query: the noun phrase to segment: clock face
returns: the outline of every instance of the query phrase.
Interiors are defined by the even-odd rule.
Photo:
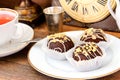
[[[99,21],[103,19],[109,15],[110,14],[108,10],[107,4],[107,0],[59,0],[61,5],[64,9],[66,13],[74,19],[77,20],[81,22],[87,23],[91,23]],[[113,9],[115,6],[115,0],[111,0],[111,5]]]

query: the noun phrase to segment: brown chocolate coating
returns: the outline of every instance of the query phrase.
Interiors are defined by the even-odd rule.
[[[103,31],[104,30],[98,29],[90,28],[86,30],[85,30],[84,34],[83,32],[81,39],[80,37],[80,41],[91,42],[99,43],[101,41],[107,41],[105,34]]]
[[[58,34],[54,34],[47,37],[49,38],[47,45],[48,48],[51,49],[55,50],[59,52],[63,52],[62,53],[67,51],[73,47],[74,47],[74,44],[72,40],[67,36],[63,34],[57,33]]]
[[[90,43],[92,42],[89,43],[85,43],[81,44],[75,48],[75,52],[74,50],[73,55],[74,60],[79,61],[80,59],[80,61],[84,60],[88,60],[93,59],[98,56],[102,56],[103,54],[101,49],[94,43]]]

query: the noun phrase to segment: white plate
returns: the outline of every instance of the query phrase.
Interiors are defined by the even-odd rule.
[[[7,43],[4,45],[0,46],[0,57],[2,57],[10,55],[19,51],[28,45],[28,43],[19,43],[27,40],[31,40],[33,38],[34,34],[34,33],[33,29],[29,26],[25,24],[21,23],[18,23],[18,26],[19,31],[18,29],[18,33],[22,32],[22,35],[17,39],[12,40],[11,42]],[[23,27],[21,28],[19,28],[19,27]],[[21,32],[21,30],[22,30],[22,31]]]
[[[106,50],[106,51],[108,55],[108,60],[107,64],[106,64],[102,67],[96,70],[91,71],[87,72],[80,72],[74,69],[68,61],[61,61],[52,59],[46,56],[44,51],[41,48],[42,44],[44,40],[44,39],[35,44],[30,50],[28,55],[28,59],[30,64],[35,70],[39,71],[39,72],[52,77],[63,79],[90,79],[99,78],[104,76],[109,75],[119,70],[120,68],[120,61],[119,63],[120,59],[120,50],[118,46],[120,46],[120,40],[117,38],[111,35],[106,35],[109,36],[112,42],[110,46]],[[73,31],[72,32],[68,32],[66,33],[72,36],[81,34],[81,31]]]

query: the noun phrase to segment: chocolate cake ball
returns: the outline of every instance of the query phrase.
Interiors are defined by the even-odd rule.
[[[54,50],[62,53],[67,51],[73,47],[74,47],[74,43],[73,42],[69,37],[64,34],[58,33],[48,36],[48,40],[49,38],[47,45],[47,46],[49,49],[53,49]]]
[[[86,30],[85,30],[80,39],[80,41],[88,42],[92,42],[99,43],[101,41],[105,41],[106,43],[107,40],[105,34],[102,29],[98,29],[90,28]]]
[[[75,52],[74,50],[73,55],[74,60],[79,61],[88,60],[96,58],[98,56],[102,56],[103,54],[101,49],[94,43],[84,43],[82,44],[81,44],[75,48]]]

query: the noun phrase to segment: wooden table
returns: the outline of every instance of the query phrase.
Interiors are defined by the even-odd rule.
[[[59,79],[52,78],[47,76],[40,73],[35,70],[29,65],[27,56],[28,52],[32,46],[33,45],[35,44],[32,43],[30,44],[22,50],[12,55],[6,57],[0,58],[0,80],[57,80]],[[47,34],[47,29],[45,24],[43,23],[39,26],[34,28],[35,33],[34,38],[42,37],[40,38],[42,38],[46,36]],[[120,78],[120,71],[117,72],[113,74],[102,78],[96,79],[97,80],[119,80]],[[76,27],[72,26],[68,26],[64,25],[63,28],[64,31],[69,31],[80,30],[84,30],[85,28]],[[115,36],[120,38],[120,33],[114,32],[105,32]]]

